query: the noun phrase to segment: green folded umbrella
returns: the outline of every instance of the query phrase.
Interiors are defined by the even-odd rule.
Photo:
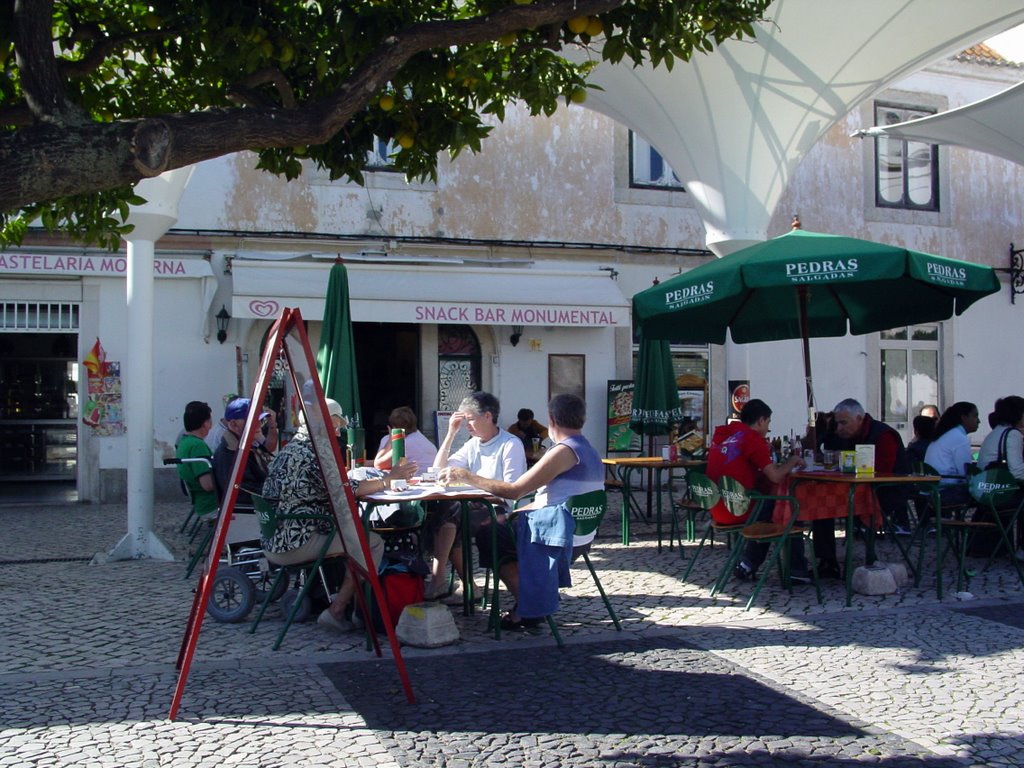
[[[316,366],[325,397],[334,399],[341,405],[344,413],[351,423],[355,419],[353,426],[359,426],[360,402],[349,298],[347,271],[343,263],[339,261],[332,268],[329,276],[320,342],[316,358]]]
[[[867,240],[796,230],[703,265],[636,294],[633,299],[633,317],[645,338],[672,340],[677,343],[724,343],[727,329],[736,343],[802,338],[809,412],[814,409],[808,338],[868,333],[902,326],[943,320],[962,313],[974,302],[999,290],[1000,284],[992,268]]]
[[[641,337],[630,419],[630,429],[638,434],[651,436],[668,434],[673,426],[683,420],[676,380],[673,369],[669,341],[645,338],[641,332]]]

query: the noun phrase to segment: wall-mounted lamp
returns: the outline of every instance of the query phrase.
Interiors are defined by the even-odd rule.
[[[509,340],[511,345],[515,348],[519,342],[523,333],[523,326],[517,325],[512,327],[512,333]]]
[[[222,308],[215,316],[217,327],[217,332],[216,337],[219,343],[223,344],[226,340],[227,336],[227,329],[231,317],[227,310],[225,305],[222,304]]]

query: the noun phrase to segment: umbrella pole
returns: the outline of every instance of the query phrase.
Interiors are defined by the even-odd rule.
[[[652,507],[652,481],[654,470],[650,467],[647,468],[646,495],[646,506],[648,521],[650,518],[650,511]],[[654,456],[654,435],[648,435],[648,456]]]
[[[815,404],[814,400],[809,340],[809,325],[807,305],[808,300],[807,289],[806,285],[800,285],[797,290],[798,294],[803,361],[805,380],[808,426],[807,433],[811,443],[810,447],[817,451],[817,438],[815,432]]]

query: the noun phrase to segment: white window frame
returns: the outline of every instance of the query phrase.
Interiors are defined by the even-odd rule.
[[[629,130],[629,148],[630,186],[636,188],[662,189],[681,192],[687,191],[670,165],[655,147],[633,131]],[[651,167],[655,159],[661,163],[661,172],[657,178],[653,178],[651,174]]]

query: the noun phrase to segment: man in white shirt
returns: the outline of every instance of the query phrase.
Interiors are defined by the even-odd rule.
[[[496,397],[486,392],[477,392],[464,399],[449,421],[448,431],[434,459],[434,467],[461,467],[484,477],[513,482],[526,471],[526,459],[522,441],[498,426],[500,404]],[[461,547],[457,542],[457,526],[460,522],[461,510],[459,503],[442,505],[434,536],[434,560],[430,590],[426,598],[433,599],[445,594],[446,586],[444,577],[447,555],[464,583],[468,577],[464,571]],[[482,565],[490,566],[491,552],[489,529],[490,517],[487,505],[473,502],[470,509],[471,531],[476,538]],[[514,594],[518,590],[513,560],[501,566],[500,575]],[[464,423],[471,437],[458,451],[450,454],[452,443]],[[504,562],[507,554],[514,558],[514,542],[510,542],[512,553],[502,552],[510,543],[499,542],[499,561]]]

